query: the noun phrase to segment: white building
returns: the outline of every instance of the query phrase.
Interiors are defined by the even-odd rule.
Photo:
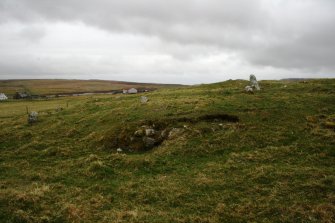
[[[9,99],[8,98],[4,93],[0,93],[0,101],[5,100]]]
[[[133,88],[131,88],[128,90],[128,94],[137,94],[138,93],[137,89]]]

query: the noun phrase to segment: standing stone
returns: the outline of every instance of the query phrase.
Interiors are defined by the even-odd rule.
[[[250,77],[250,81],[251,87],[257,89],[255,90],[260,90],[260,88],[256,78],[255,75],[251,74]]]
[[[38,121],[38,113],[34,111],[32,111],[28,116],[28,123],[31,124],[32,124]]]
[[[143,103],[143,104],[148,102],[148,98],[145,96],[141,96],[140,99],[141,103]]]

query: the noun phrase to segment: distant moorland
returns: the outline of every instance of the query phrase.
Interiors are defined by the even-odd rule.
[[[0,80],[0,92],[5,94],[12,95],[16,92],[28,92],[31,94],[42,95],[75,93],[94,92],[100,92],[116,90],[121,90],[125,88],[145,88],[156,89],[164,87],[175,87],[180,85],[166,84],[138,83],[134,82],[111,81],[99,80],[63,80],[59,79],[51,80],[35,79],[37,80]]]

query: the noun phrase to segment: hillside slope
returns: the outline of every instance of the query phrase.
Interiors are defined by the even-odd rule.
[[[262,91],[251,94],[244,93],[245,81],[233,81],[193,87],[165,89],[145,94],[149,99],[148,104],[140,104],[139,95],[99,95],[87,97],[63,98],[46,101],[11,101],[0,103],[0,111],[4,114],[0,119],[0,214],[2,222],[292,222],[335,222],[335,79],[297,82],[264,81],[260,83]],[[124,140],[132,140],[135,131],[144,125],[150,126],[158,131],[169,129],[169,136],[153,148],[134,147]],[[25,106],[39,112],[39,122],[30,126],[26,123]],[[116,152],[120,146],[124,152]],[[65,109],[55,109],[60,106]]]

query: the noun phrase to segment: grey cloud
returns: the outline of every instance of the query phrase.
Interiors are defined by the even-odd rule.
[[[24,39],[33,43],[39,42],[46,34],[46,30],[42,27],[34,26],[30,27],[26,27],[21,30],[18,35],[18,37]]]
[[[112,32],[132,33],[147,36],[158,37],[161,41],[166,43],[166,47],[156,49],[161,53],[174,56],[176,61],[185,60],[191,61],[199,55],[205,56],[222,53],[233,54],[246,63],[257,66],[272,67],[280,69],[298,69],[316,72],[322,70],[335,71],[335,66],[332,60],[335,56],[335,0],[276,0],[272,1],[264,0],[173,0],[166,1],[150,0],[125,0],[121,1],[105,0],[94,1],[88,0],[1,0],[0,5],[0,22],[5,23],[13,21],[28,24],[55,22],[79,22]],[[43,31],[30,29],[23,32],[21,38],[31,40],[44,36]]]

